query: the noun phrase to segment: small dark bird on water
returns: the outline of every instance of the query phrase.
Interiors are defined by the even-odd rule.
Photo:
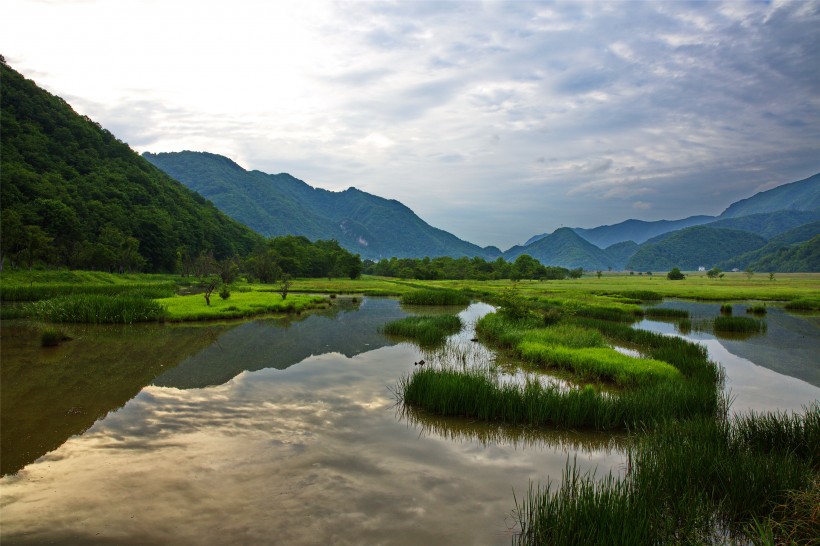
[[[421,360],[417,363],[421,366],[423,366],[425,363],[425,361],[423,360]]]

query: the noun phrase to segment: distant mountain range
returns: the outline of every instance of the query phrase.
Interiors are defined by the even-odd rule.
[[[482,248],[426,223],[399,201],[385,199],[353,188],[338,192],[315,188],[288,174],[268,174],[257,171],[247,171],[228,158],[210,153],[184,151],[173,153],[144,153],[143,157],[170,175],[209,200],[234,219],[245,224],[264,236],[303,235],[311,239],[334,239],[347,249],[370,259],[435,256],[498,258],[501,254],[500,249],[493,247]]]
[[[266,236],[290,234],[304,235],[311,239],[337,239],[342,246],[367,258],[461,256],[513,260],[525,253],[546,265],[589,270],[617,270],[664,271],[676,266],[685,269],[709,268],[719,263],[728,268],[773,265],[773,261],[762,261],[770,250],[782,256],[817,235],[817,229],[799,229],[820,220],[820,175],[774,188],[733,204],[718,217],[702,215],[676,220],[646,221],[631,219],[617,224],[592,228],[561,228],[550,234],[541,234],[503,252],[495,247],[482,248],[429,225],[398,201],[385,199],[353,188],[340,192],[332,192],[312,187],[288,174],[268,174],[257,171],[247,171],[229,159],[215,154],[185,151],[175,153],[143,154],[144,158],[211,201],[230,216]],[[804,251],[799,266],[820,270],[820,264]],[[772,239],[797,228],[800,239]],[[783,263],[784,268],[797,267]]]

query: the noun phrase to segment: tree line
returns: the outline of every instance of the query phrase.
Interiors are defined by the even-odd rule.
[[[513,262],[508,262],[500,257],[494,261],[487,261],[480,257],[469,258],[465,257],[455,258],[446,256],[433,258],[400,258],[382,259],[378,261],[364,260],[363,273],[373,275],[410,279],[427,280],[461,279],[472,280],[492,280],[505,279],[520,280],[524,279],[543,280],[559,280],[567,278],[578,278],[584,273],[582,268],[570,269],[554,266],[546,266],[530,256],[525,254],[520,256]]]

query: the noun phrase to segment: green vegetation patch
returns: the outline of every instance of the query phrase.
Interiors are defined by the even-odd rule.
[[[401,303],[416,305],[465,305],[470,303],[470,297],[465,293],[457,290],[441,289],[426,289],[422,290],[416,290],[406,293],[401,296]]]
[[[138,297],[126,296],[119,296],[111,297],[99,295],[70,295],[32,303],[26,306],[26,314],[49,322],[70,323],[123,323],[128,324],[136,322],[157,321],[166,318],[166,307],[157,301]]]
[[[715,532],[727,533],[739,543],[792,544],[812,544],[816,537],[816,510],[818,500],[816,448],[820,433],[820,406],[814,404],[804,416],[780,414],[749,414],[724,423],[711,418],[665,423],[652,434],[636,438],[638,444],[631,454],[631,471],[620,481],[610,475],[600,480],[589,474],[582,475],[570,464],[558,489],[531,487],[520,502],[516,500],[515,512],[521,531],[515,540],[519,544],[699,544],[714,543]]]
[[[632,357],[607,347],[573,349],[558,345],[548,345],[541,343],[524,341],[518,345],[518,352],[523,358],[542,365],[567,369],[587,380],[600,380],[611,381],[621,386],[628,387],[650,384],[662,379],[669,380],[679,379],[681,375],[679,371],[669,364],[658,360]]]
[[[211,298],[211,305],[206,305],[204,298],[201,294],[185,296],[177,296],[155,300],[160,305],[167,310],[166,319],[173,321],[189,321],[223,319],[242,318],[257,315],[275,313],[297,313],[323,305],[327,300],[323,297],[314,295],[298,294],[289,294],[285,300],[278,293],[270,292],[250,291],[233,293],[229,299]]]
[[[411,316],[396,320],[386,324],[381,328],[384,334],[412,339],[424,347],[433,346],[443,343],[447,336],[459,332],[462,327],[462,320],[456,315],[426,315],[424,316]]]
[[[820,298],[803,297],[797,298],[789,302],[784,307],[789,310],[812,311],[816,311],[820,310]]]
[[[722,316],[714,317],[713,324],[714,331],[719,332],[761,333],[766,331],[767,327],[764,321],[748,317]]]
[[[657,307],[649,307],[644,312],[645,316],[649,318],[666,319],[676,319],[689,318],[689,312],[685,310],[680,309]]]

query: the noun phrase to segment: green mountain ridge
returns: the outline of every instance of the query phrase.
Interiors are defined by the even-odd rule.
[[[505,252],[503,257],[509,261],[513,261],[522,254],[527,254],[548,266],[557,266],[572,269],[580,267],[586,270],[605,270],[616,267],[616,263],[607,252],[587,241],[570,228],[560,228],[551,234],[525,246],[517,246]]]
[[[183,253],[194,256],[202,252],[212,252],[218,258],[247,253],[262,240],[260,236],[227,216],[200,195],[190,190],[149,163],[90,118],[77,114],[64,100],[43,90],[1,61],[0,66],[0,98],[2,165],[0,172],[0,204],[2,208],[2,263],[30,267],[37,263],[86,269],[172,271]]]
[[[143,157],[190,188],[211,200],[231,217],[248,225],[263,235],[270,236],[290,234],[303,235],[311,239],[335,239],[345,248],[369,259],[436,256],[497,258],[501,252],[494,247],[482,248],[426,223],[402,203],[373,195],[352,187],[338,193],[313,187],[288,174],[268,174],[257,171],[246,171],[229,159],[212,153],[185,151],[159,154],[145,153]]]
[[[805,245],[820,234],[820,220],[797,227],[770,239],[766,245],[750,252],[743,253],[718,263],[717,267],[723,270],[730,270],[735,268],[743,270],[750,268],[757,271],[795,272],[803,272],[820,271],[820,261],[815,253],[815,260],[804,260],[805,256],[797,256],[801,252],[798,248]]]
[[[820,208],[820,172],[806,179],[781,185],[766,191],[760,192],[749,198],[738,201],[732,204],[720,215],[721,219],[782,210],[814,210]]]
[[[746,231],[702,226],[695,226],[664,235],[659,241],[643,243],[640,248],[628,261],[626,267],[633,270],[646,271],[667,271],[674,267],[684,270],[696,270],[700,267],[710,268],[727,258],[763,247],[768,242],[762,237]]]

